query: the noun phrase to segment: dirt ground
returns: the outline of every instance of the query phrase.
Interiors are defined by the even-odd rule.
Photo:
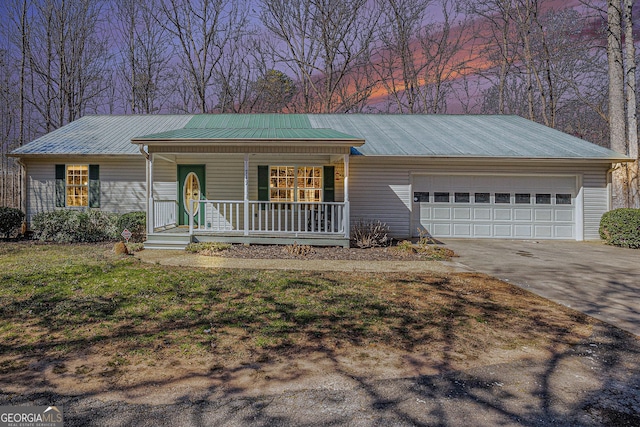
[[[97,353],[72,355],[56,360],[44,359],[15,375],[2,375],[0,404],[56,404],[64,407],[66,426],[99,426],[312,425],[467,425],[489,426],[496,425],[545,426],[549,425],[640,426],[640,347],[636,339],[604,325],[584,326],[582,334],[547,347],[516,345],[510,349],[497,349],[469,358],[461,354],[431,352],[427,344],[412,352],[376,346],[326,345],[303,352],[265,357],[242,353],[228,354],[223,365],[211,356],[182,355],[173,351],[160,349],[152,356],[129,360],[122,367],[112,361],[119,350],[105,345]]]

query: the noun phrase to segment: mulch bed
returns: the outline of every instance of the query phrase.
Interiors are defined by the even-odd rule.
[[[425,260],[429,259],[428,255],[400,250],[394,246],[390,247],[360,248],[326,247],[315,247],[303,246],[296,250],[295,246],[271,245],[233,245],[230,249],[218,252],[212,255],[222,257],[252,259],[305,259],[328,260],[385,261],[404,260],[402,261]]]

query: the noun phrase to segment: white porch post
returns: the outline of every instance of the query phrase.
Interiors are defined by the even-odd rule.
[[[153,185],[153,154],[149,154],[149,158],[147,162],[147,187],[148,197],[147,220],[147,233],[152,234],[154,230],[155,219],[154,216],[154,208]]]
[[[575,212],[575,239],[578,241],[584,241],[584,192],[583,181],[582,176],[576,176],[576,180],[578,191],[576,195],[575,204],[576,207]]]
[[[249,231],[249,188],[248,190],[249,184],[249,154],[245,152],[244,157],[244,235],[248,237]]]
[[[344,234],[345,238],[350,239],[350,210],[349,187],[349,154],[345,154],[343,162],[344,162],[344,201],[345,205],[344,212]]]

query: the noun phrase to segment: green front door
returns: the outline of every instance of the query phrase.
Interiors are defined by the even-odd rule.
[[[205,199],[205,165],[178,165],[178,193],[179,215],[179,225],[189,225],[189,217],[192,209],[194,209],[192,201],[197,200]],[[204,213],[197,203],[195,206],[194,225],[203,223]]]

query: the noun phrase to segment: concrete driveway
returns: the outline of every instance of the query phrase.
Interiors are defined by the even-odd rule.
[[[619,327],[640,336],[640,250],[611,247],[598,242],[554,241],[528,241],[481,239],[451,239],[443,242],[461,257],[453,259],[461,268],[486,273],[515,284],[544,297]]]

